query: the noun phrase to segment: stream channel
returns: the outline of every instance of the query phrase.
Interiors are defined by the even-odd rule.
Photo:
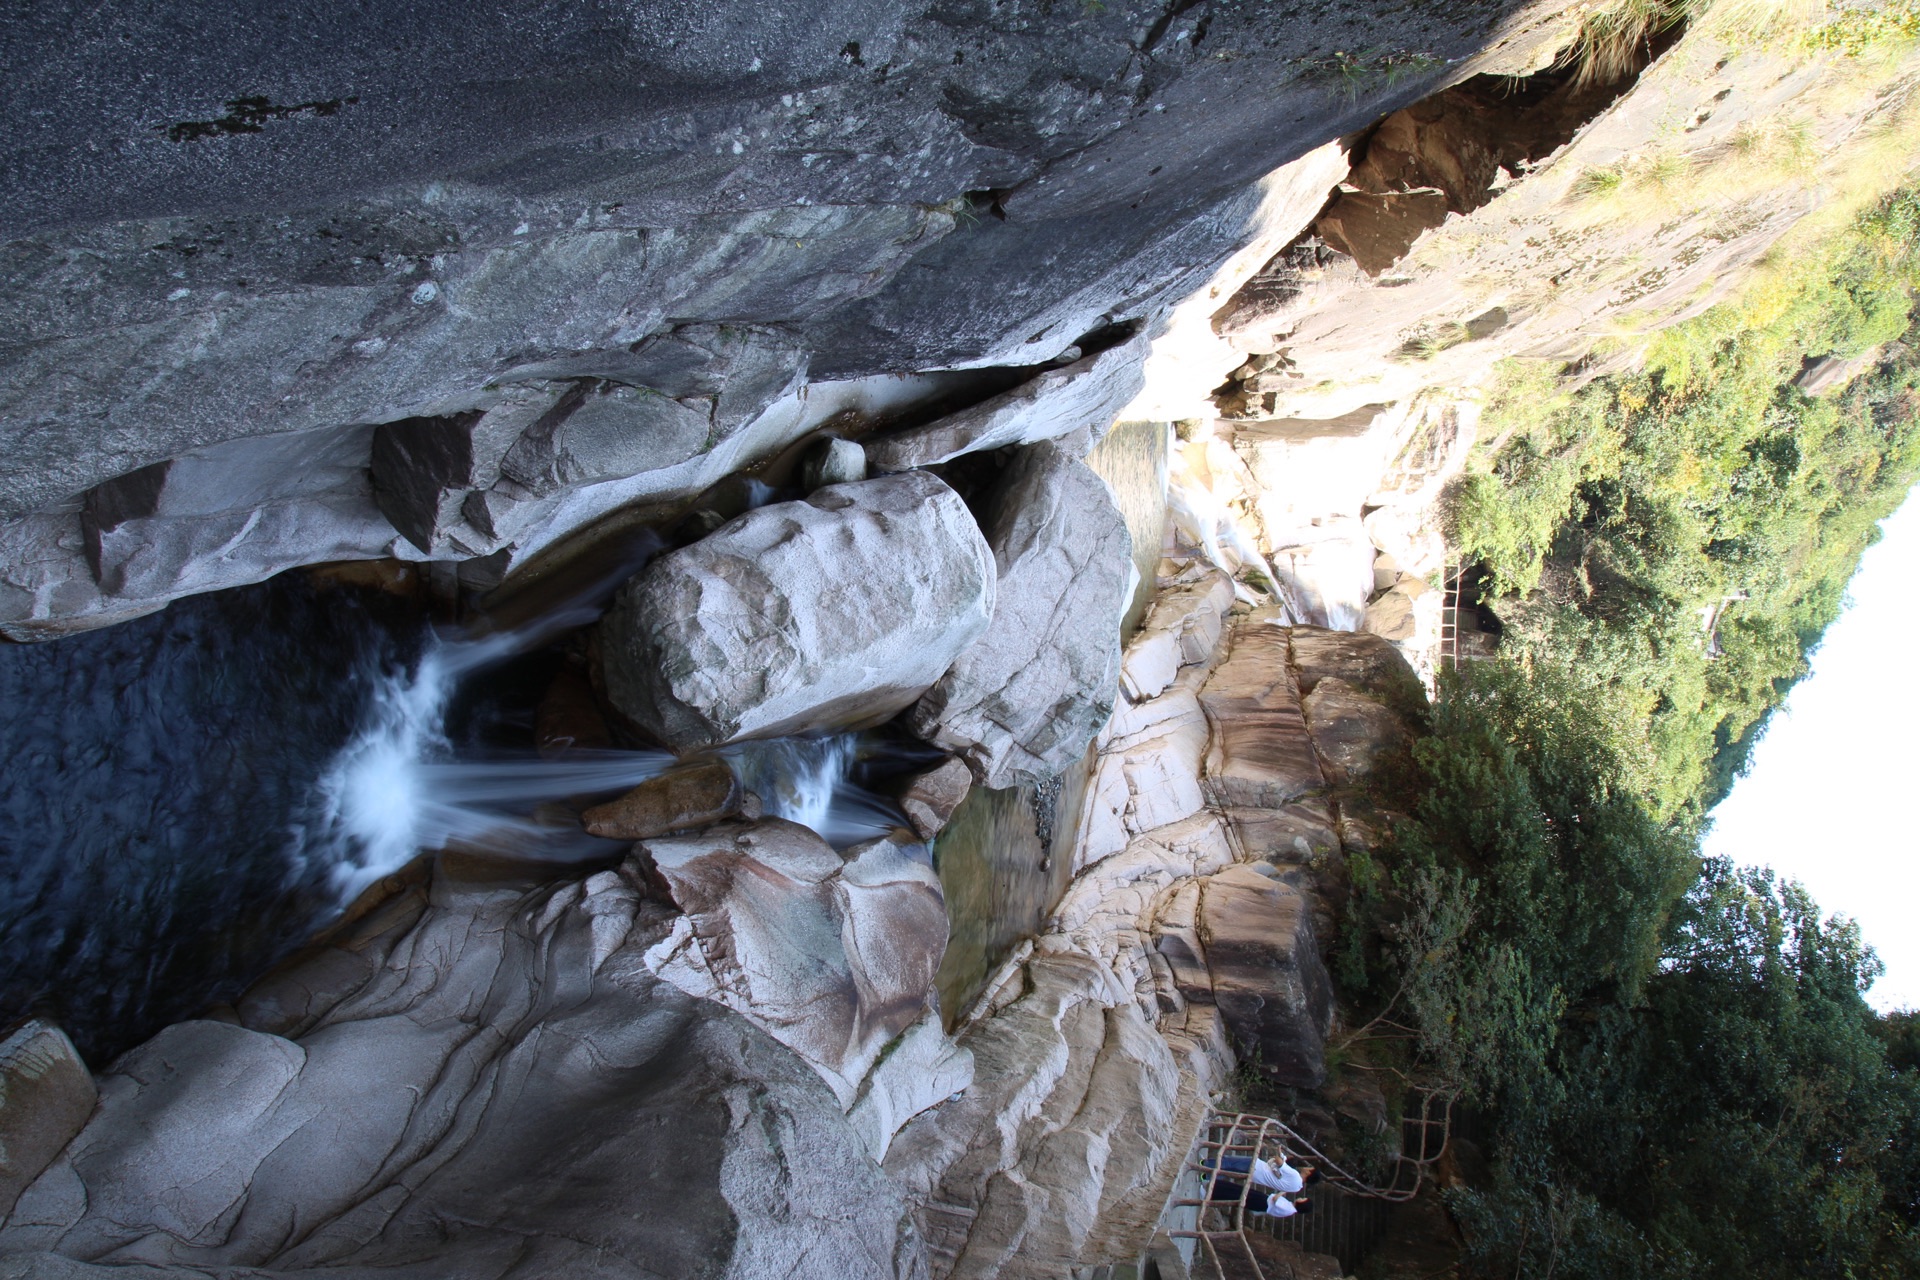
[[[547,718],[587,699],[587,630],[614,588],[663,543],[657,538],[632,543],[624,563],[504,631],[441,623],[417,571],[295,570],[267,582],[184,600],[153,616],[41,644],[0,644],[0,708],[10,749],[0,773],[0,1026],[33,1013],[61,1022],[96,1070],[167,1024],[226,1003],[374,882],[427,850],[455,847],[553,864],[556,875],[617,861],[628,845],[586,836],[576,815],[673,764],[668,754],[579,739],[557,750]],[[1072,773],[1043,787],[973,791],[931,850],[947,896],[952,938],[937,986],[949,1021],[965,1010],[1002,956],[1038,929],[1066,887],[1072,856],[1052,856],[1056,832],[1069,836],[1084,777]],[[939,754],[886,726],[866,733],[736,744],[721,753],[771,813],[809,826],[841,848],[906,825],[891,799]],[[1131,632],[1149,601],[1166,521],[1166,424],[1118,426],[1088,460],[1109,484],[1134,536],[1141,581],[1123,625]]]

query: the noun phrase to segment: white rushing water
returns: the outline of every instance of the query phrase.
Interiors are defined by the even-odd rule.
[[[630,787],[666,769],[673,757],[661,752],[601,752],[558,760],[458,761],[445,734],[446,707],[462,680],[540,641],[551,629],[543,626],[538,633],[507,633],[479,640],[436,643],[411,673],[391,673],[377,686],[365,725],[336,758],[317,786],[325,835],[317,848],[309,843],[308,856],[329,859],[328,873],[343,903],[373,881],[402,867],[420,851],[455,844],[512,850],[526,856],[562,857],[590,851],[595,842],[577,828],[544,823],[528,814],[539,802]]]
[[[460,844],[530,858],[571,859],[616,847],[587,835],[568,817],[545,821],[537,814],[542,803],[616,793],[655,776],[675,764],[675,756],[657,751],[572,752],[563,759],[459,760],[444,730],[448,705],[462,681],[534,645],[576,620],[564,615],[532,631],[507,633],[479,640],[440,641],[431,647],[411,673],[390,673],[379,682],[364,727],[334,760],[317,786],[320,836],[305,843],[304,858],[321,861],[341,904],[349,901],[374,881],[401,868],[421,851]],[[857,734],[738,743],[721,753],[769,815],[804,824],[838,847],[883,835],[901,822],[885,802],[849,781],[858,753]]]
[[[809,827],[838,848],[881,836],[901,823],[901,817],[882,800],[849,780],[858,756],[858,734],[847,733],[833,736],[784,738],[735,744],[722,752],[746,789],[760,797],[765,813]]]

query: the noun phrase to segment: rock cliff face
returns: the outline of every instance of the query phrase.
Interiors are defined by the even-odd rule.
[[[900,800],[906,826],[845,849],[775,816],[712,754],[583,815],[595,834],[638,842],[591,871],[520,870],[453,851],[415,865],[231,1008],[173,1026],[91,1079],[57,1029],[29,1023],[0,1044],[0,1275],[1044,1277],[1138,1253],[1211,1096],[1238,1072],[1313,1090],[1338,1013],[1325,962],[1349,853],[1378,839],[1368,788],[1417,731],[1441,605],[1437,500],[1476,443],[1479,386],[1501,356],[1576,353],[1629,307],[1657,320],[1694,311],[1810,204],[1790,200],[1741,220],[1662,218],[1629,279],[1611,251],[1641,226],[1578,204],[1579,175],[1681,131],[1704,152],[1764,110],[1770,66],[1688,42],[1618,84],[1583,89],[1549,66],[1572,18],[1548,0],[1425,3],[1386,14],[1344,6],[851,0],[372,12],[322,0],[263,10],[110,0],[81,18],[24,17],[5,90],[20,126],[0,189],[0,299],[15,325],[0,354],[0,633],[43,640],[318,560],[433,560],[471,595],[593,565],[636,526],[671,531],[670,549],[623,587],[591,644],[599,691],[572,668],[536,731],[545,752],[612,745],[595,698],[676,752],[888,721],[934,746]],[[932,995],[951,923],[926,846],[973,788],[1058,786],[1049,851],[1065,891],[962,1009]],[[1085,459],[1116,418],[1178,427],[1170,539],[1132,546],[1122,508]],[[1123,650],[1119,619],[1161,548],[1153,606]],[[1821,117],[1825,137],[1872,122],[1873,107],[1844,101]],[[1477,73],[1539,74],[1503,99]]]
[[[381,556],[487,562],[468,577],[481,584],[608,511],[639,500],[680,501],[842,413],[911,427],[1111,344],[1119,326],[1150,322],[1266,228],[1261,177],[1444,82],[1531,59],[1551,3],[1431,4],[1365,19],[1369,43],[1418,53],[1410,72],[1347,90],[1326,70],[1352,42],[1353,16],[1338,7],[1274,17],[1263,3],[904,6],[891,0],[602,6],[479,14],[417,6],[391,14],[319,0],[268,13],[224,1],[185,15],[149,0],[119,0],[74,19],[49,13],[8,31],[8,118],[21,121],[0,197],[0,307],[14,322],[0,355],[0,620],[16,638],[49,635],[150,611],[181,594],[259,579],[295,563]],[[1099,420],[1096,393],[1068,411],[1010,405],[940,437],[1030,440]],[[1117,409],[1128,371],[1089,369]],[[1310,189],[1291,236],[1323,201]],[[900,378],[969,368],[992,376]]]
[[[1322,744],[1345,740],[1349,773],[1401,749],[1421,691],[1402,658],[1381,638],[1291,626],[1235,603],[1220,571],[1185,556],[1168,564],[1159,602],[1126,653],[1127,670],[1141,672],[1161,653],[1172,668],[1145,689],[1131,683],[1096,746],[1084,803],[1060,842],[1074,851],[1076,872],[1042,935],[1009,955],[972,1009],[958,1011],[957,1044],[974,1055],[976,1080],[962,1095],[910,1122],[893,1142],[884,1167],[916,1195],[935,1275],[1051,1278],[1071,1267],[1132,1259],[1150,1235],[1209,1098],[1240,1068],[1301,1088],[1317,1086],[1335,1007],[1323,956],[1343,865],[1343,817],[1354,791],[1331,783]],[[1310,709],[1300,690],[1331,685],[1341,671],[1383,733],[1371,738]]]
[[[913,1276],[926,1274],[905,1196],[877,1169],[820,1075],[744,1017],[654,977],[645,961],[674,914],[634,867],[537,888],[492,870],[444,864],[396,878],[320,945],[250,991],[224,1019],[177,1023],[107,1071],[90,1121],[16,1202],[3,1234],[0,1275],[23,1276],[300,1274],[434,1276]]]

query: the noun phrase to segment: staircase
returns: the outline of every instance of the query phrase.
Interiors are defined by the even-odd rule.
[[[1417,1196],[1429,1168],[1445,1152],[1452,1124],[1452,1098],[1445,1094],[1423,1092],[1403,1120],[1401,1152],[1386,1185],[1372,1185],[1343,1170],[1279,1118],[1243,1113],[1214,1112],[1203,1125],[1170,1196],[1152,1244],[1137,1262],[1074,1270],[1072,1280],[1334,1280],[1354,1271],[1387,1234],[1394,1208]],[[1323,1176],[1311,1187],[1313,1211],[1280,1220],[1246,1211],[1247,1180],[1217,1172],[1223,1156],[1244,1156],[1315,1164]]]

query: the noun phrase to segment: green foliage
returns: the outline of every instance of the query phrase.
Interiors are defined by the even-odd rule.
[[[1713,0],[1610,0],[1587,14],[1577,38],[1563,60],[1575,66],[1581,83],[1602,83],[1615,80],[1649,57],[1649,45],[1657,37],[1696,18],[1709,7]]]
[[[1643,372],[1605,376],[1568,391],[1549,368],[1511,365],[1485,413],[1496,441],[1455,502],[1456,544],[1488,570],[1506,626],[1501,657],[1446,676],[1409,770],[1382,799],[1401,814],[1391,847],[1356,859],[1339,972],[1368,1019],[1343,1044],[1406,1077],[1456,1086],[1488,1120],[1491,1177],[1448,1194],[1474,1276],[1879,1279],[1920,1274],[1920,1014],[1876,1018],[1862,997],[1880,967],[1851,922],[1822,916],[1801,887],[1698,858],[1698,827],[1841,605],[1860,554],[1920,474],[1920,371],[1909,314],[1920,277],[1920,197],[1910,190],[1880,204],[1841,241],[1755,292],[1656,339]],[[1807,355],[1856,356],[1879,349],[1879,362],[1842,394],[1812,399],[1792,385]]]
[[[1804,40],[1807,48],[1853,56],[1899,43],[1920,39],[1920,0],[1877,0],[1873,3],[1842,8],[1805,34]]]
[[[1455,546],[1488,570],[1514,650],[1555,653],[1598,674],[1646,721],[1648,747],[1659,763],[1653,795],[1656,814],[1701,813],[1725,793],[1767,713],[1806,669],[1806,653],[1836,615],[1858,557],[1920,474],[1920,357],[1899,351],[1841,395],[1812,399],[1791,385],[1807,353],[1847,358],[1884,347],[1908,328],[1913,288],[1920,285],[1920,197],[1909,189],[1880,204],[1844,238],[1738,303],[1724,305],[1653,340],[1642,372],[1598,379],[1572,394],[1541,394],[1538,369],[1512,371],[1485,418],[1506,442],[1488,468],[1463,480],[1450,513]]]
[[[1564,1035],[1553,1070],[1563,1085],[1551,1113],[1531,1127],[1528,1148],[1508,1151],[1493,1185],[1460,1198],[1456,1208],[1470,1228],[1478,1269],[1494,1276],[1544,1268],[1557,1246],[1561,1274],[1777,1277],[1894,1275],[1911,1262],[1913,1126],[1920,1113],[1920,1081],[1889,1062],[1878,1021],[1859,996],[1879,966],[1849,921],[1822,918],[1802,889],[1774,884],[1770,872],[1711,865],[1676,913],[1665,957],[1639,1002],[1610,1009]]]
[[[1427,75],[1446,66],[1444,59],[1422,51],[1371,49],[1358,52],[1336,51],[1328,55],[1298,59],[1297,64],[1311,76],[1331,83],[1345,99],[1353,102],[1365,93],[1394,88],[1411,79]]]
[[[1392,873],[1355,879],[1350,937],[1367,939],[1366,963],[1345,962],[1379,998],[1381,1012],[1364,1032],[1386,1026],[1419,1037],[1414,1066],[1486,1104],[1513,1110],[1541,1083],[1562,1023],[1595,1004],[1637,993],[1657,962],[1666,913],[1698,868],[1684,835],[1654,819],[1638,796],[1644,783],[1632,720],[1595,713],[1593,685],[1573,670],[1484,662],[1450,677],[1432,714],[1431,732],[1418,743],[1403,800],[1409,816],[1397,824]]]

